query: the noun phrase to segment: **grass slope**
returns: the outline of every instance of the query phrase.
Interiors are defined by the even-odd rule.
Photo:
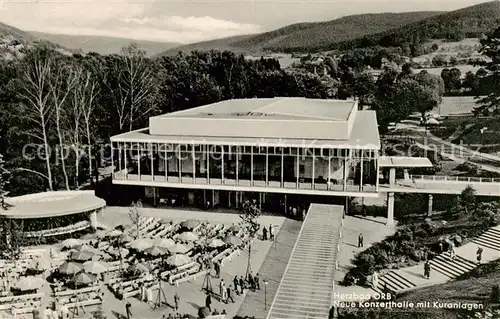
[[[150,41],[146,41],[112,37],[98,36],[73,35],[53,34],[33,31],[31,33],[34,37],[55,43],[70,49],[81,50],[86,53],[89,52],[96,52],[102,54],[110,54],[119,53],[122,48],[132,43],[137,43],[141,49],[145,50],[148,55],[154,55],[163,51],[180,45],[176,43],[167,43]]]
[[[348,16],[326,22],[312,23],[302,23],[294,24],[272,31],[256,35],[245,35],[213,40],[181,46],[163,53],[163,55],[168,55],[179,51],[188,52],[195,50],[229,50],[237,52],[241,52],[256,53],[268,50],[279,52],[284,49],[302,46],[311,47],[318,47],[341,41],[349,40],[401,26],[440,14],[441,12],[425,12],[388,13],[376,14],[364,14]]]

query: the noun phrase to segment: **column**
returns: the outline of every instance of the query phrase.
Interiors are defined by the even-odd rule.
[[[281,186],[283,189],[284,185],[284,147],[282,147],[281,150]]]
[[[387,220],[386,225],[388,226],[392,226],[394,223],[394,193],[388,193],[387,196]]]
[[[361,154],[360,159],[360,180],[359,191],[363,191],[363,183],[364,165],[364,150],[360,150]]]
[[[296,163],[296,188],[299,188],[299,170],[300,154],[300,148],[297,148]]]
[[[212,201],[211,206],[214,207],[215,205],[215,190],[212,190]]]
[[[151,171],[151,180],[154,181],[154,168],[153,151],[153,144],[151,143],[149,144],[150,148],[150,153]]]
[[[167,150],[168,148],[167,144],[164,144],[165,149],[164,154],[164,162],[165,176],[165,180],[167,183],[168,179],[168,154]]]
[[[141,180],[140,163],[141,161],[142,151],[139,143],[137,143],[137,156],[138,168],[138,172],[139,180]]]
[[[347,191],[347,180],[349,161],[348,162],[349,154],[351,150],[347,150],[345,153],[344,160],[343,177],[343,190],[346,191]]]
[[[120,145],[120,143],[118,143],[118,156],[119,154],[118,163],[118,169],[121,173],[122,169],[122,149]]]
[[[377,153],[376,158],[376,190],[378,193],[379,189],[379,179],[380,173],[379,160],[379,156]]]
[[[345,200],[345,210],[344,215],[348,215],[349,213],[349,197],[346,197]]]
[[[231,208],[231,191],[228,191],[228,208]]]
[[[404,179],[405,181],[409,181],[410,179],[410,178],[409,174],[408,169],[405,168],[404,171]]]
[[[332,184],[331,181],[331,156],[330,151],[332,150],[329,150],[328,163],[328,167],[327,184],[327,190],[330,190],[330,185]]]
[[[239,146],[236,146],[236,177],[236,182],[235,180],[236,185],[239,185]],[[238,196],[238,193],[235,194]]]
[[[251,168],[250,181],[250,185],[253,186],[253,152],[254,146],[251,146]]]
[[[269,170],[268,169],[268,151],[269,151],[268,147],[265,148],[266,152],[265,163],[266,167],[265,170],[266,170],[265,174],[265,178],[266,186],[267,188],[269,180],[268,175]]]
[[[193,179],[193,183],[196,183],[196,168],[195,151],[195,146],[196,145],[192,144],[192,153],[191,151],[192,157],[192,169]]]
[[[315,187],[315,149],[313,149],[312,160],[312,171],[311,188],[314,189]]]
[[[127,178],[128,174],[127,158],[128,154],[127,149],[127,145],[125,142],[124,147],[124,158],[125,174],[125,178]]]
[[[91,212],[89,218],[90,216],[90,223],[92,228],[97,229],[97,211],[95,210]]]
[[[221,148],[221,184],[224,184],[224,145],[222,145]]]
[[[396,173],[395,168],[390,168],[389,177],[389,182],[390,186],[393,186],[395,183],[396,177]]]
[[[287,210],[287,194],[284,194],[284,213],[286,216]]]
[[[240,207],[239,206],[239,193],[237,190],[235,193],[236,197],[235,195],[236,208]]]
[[[111,142],[111,161],[112,171],[112,175],[114,175],[115,169],[116,168],[114,164],[114,153],[113,155],[114,151],[113,142]]]
[[[427,215],[430,215],[432,213],[433,205],[433,196],[434,195],[430,194],[428,196],[428,206]]]
[[[206,159],[207,161],[206,166],[207,180],[207,184],[210,184],[210,179],[209,175],[210,169],[210,149],[209,145],[206,145]]]
[[[179,182],[182,182],[182,162],[181,157],[182,159],[181,150],[181,146],[179,143],[178,148],[178,172]]]
[[[262,206],[262,193],[259,192],[259,210],[261,210]]]

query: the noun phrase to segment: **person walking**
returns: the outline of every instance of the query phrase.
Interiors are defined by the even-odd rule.
[[[375,270],[372,276],[372,285],[375,290],[379,289],[378,288],[378,274]]]
[[[220,266],[219,262],[214,262],[214,269],[216,273],[216,278],[220,278]]]
[[[268,239],[268,232],[266,227],[263,227],[262,231],[263,233],[263,241],[267,241]]]
[[[439,254],[443,253],[444,249],[442,240],[441,242],[440,240],[438,246],[439,244]]]
[[[211,307],[212,301],[211,296],[212,295],[208,294],[205,300],[205,307],[209,309],[211,311],[212,311]],[[127,319],[129,319],[128,317]]]
[[[255,291],[254,278],[253,274],[254,273],[250,272],[248,274],[247,280],[249,284],[251,290],[254,291]]]
[[[179,303],[180,299],[177,293],[177,291],[174,296],[174,307],[175,311],[178,311],[179,307]]]
[[[254,278],[254,281],[256,289],[259,290],[260,290],[260,282],[259,275],[257,272]]]
[[[456,254],[455,247],[453,243],[451,243],[449,248],[450,258],[452,260],[454,260],[456,256]]]
[[[362,248],[364,245],[364,240],[363,233],[360,233],[358,237],[358,248]]]
[[[483,250],[481,247],[478,247],[478,249],[476,253],[477,257],[477,260],[478,264],[481,264],[481,262]]]
[[[239,281],[237,276],[235,276],[233,280],[233,284],[235,293],[238,294],[239,294],[238,285],[239,287]]]
[[[245,286],[245,283],[242,276],[240,276],[239,281],[239,285],[241,294],[243,294]]]
[[[424,277],[428,279],[430,278],[430,273],[431,269],[430,262],[431,261],[427,260],[424,265]]]
[[[125,306],[126,310],[126,313],[127,319],[131,319],[132,316],[130,308],[131,308],[131,304],[127,299],[127,302]]]
[[[233,304],[235,302],[232,296],[231,290],[232,289],[228,286],[226,290],[226,303],[228,303],[230,299]]]
[[[225,300],[225,296],[226,290],[225,284],[223,279],[220,280],[219,288],[219,292],[221,300],[221,301]]]
[[[269,240],[273,241],[274,239],[273,225],[271,223],[269,226]]]

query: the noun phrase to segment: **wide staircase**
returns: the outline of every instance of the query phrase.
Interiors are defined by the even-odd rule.
[[[442,253],[431,260],[431,273],[438,272],[444,278],[448,280],[455,279],[463,274],[471,271],[479,265],[474,260],[477,247],[482,247],[486,253],[487,249],[492,257],[487,259],[492,260],[500,258],[500,227],[491,228],[481,235],[473,239],[468,243],[458,249],[469,253],[461,256],[460,252],[451,260],[449,252]],[[418,288],[423,286],[421,279],[399,270],[393,270],[379,277],[378,286],[376,290],[381,291],[389,291],[393,293],[400,293]],[[423,273],[423,266],[421,270]]]
[[[332,299],[334,276],[336,269],[336,260],[339,249],[344,208],[340,206],[317,204],[312,204],[304,221],[296,243],[267,317],[269,319],[288,318],[286,319],[328,318]]]

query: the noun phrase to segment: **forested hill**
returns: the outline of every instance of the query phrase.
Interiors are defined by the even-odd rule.
[[[197,50],[203,51],[214,50],[230,50],[234,52],[261,52],[269,49],[282,52],[285,49],[302,47],[309,48],[327,46],[332,43],[336,43],[340,41],[352,40],[364,36],[398,27],[443,13],[441,12],[424,12],[389,13],[375,14],[362,14],[343,17],[332,21],[313,23],[299,23],[288,26],[272,31],[256,35],[250,35],[238,36],[201,42],[178,47],[162,53],[162,55],[169,55],[179,51],[186,52]]]
[[[415,44],[421,44],[431,39],[440,39],[459,40],[466,37],[477,37],[500,25],[500,1],[494,1],[479,4],[450,12],[421,12],[399,13],[365,14],[349,16],[327,22],[294,24],[280,29],[256,35],[251,35],[221,39],[188,45],[172,49],[162,54],[169,54],[179,51],[185,51],[220,49],[231,50],[235,52],[261,53],[267,51],[284,53],[301,52],[314,52],[334,50],[347,50],[355,48],[364,48],[373,46],[396,47],[411,46]]]
[[[407,45],[421,44],[431,39],[447,39],[453,41],[457,41],[469,37],[469,38],[478,37],[500,25],[500,1],[492,1],[468,7],[454,11],[434,16],[414,23],[368,36],[362,37],[355,40],[332,43],[326,46],[314,48],[316,50],[322,50],[362,48],[379,45],[386,47],[403,47]],[[288,51],[292,51],[309,50],[314,49],[310,47],[294,48],[289,48],[282,47],[281,50]],[[274,50],[280,49],[275,47]]]

